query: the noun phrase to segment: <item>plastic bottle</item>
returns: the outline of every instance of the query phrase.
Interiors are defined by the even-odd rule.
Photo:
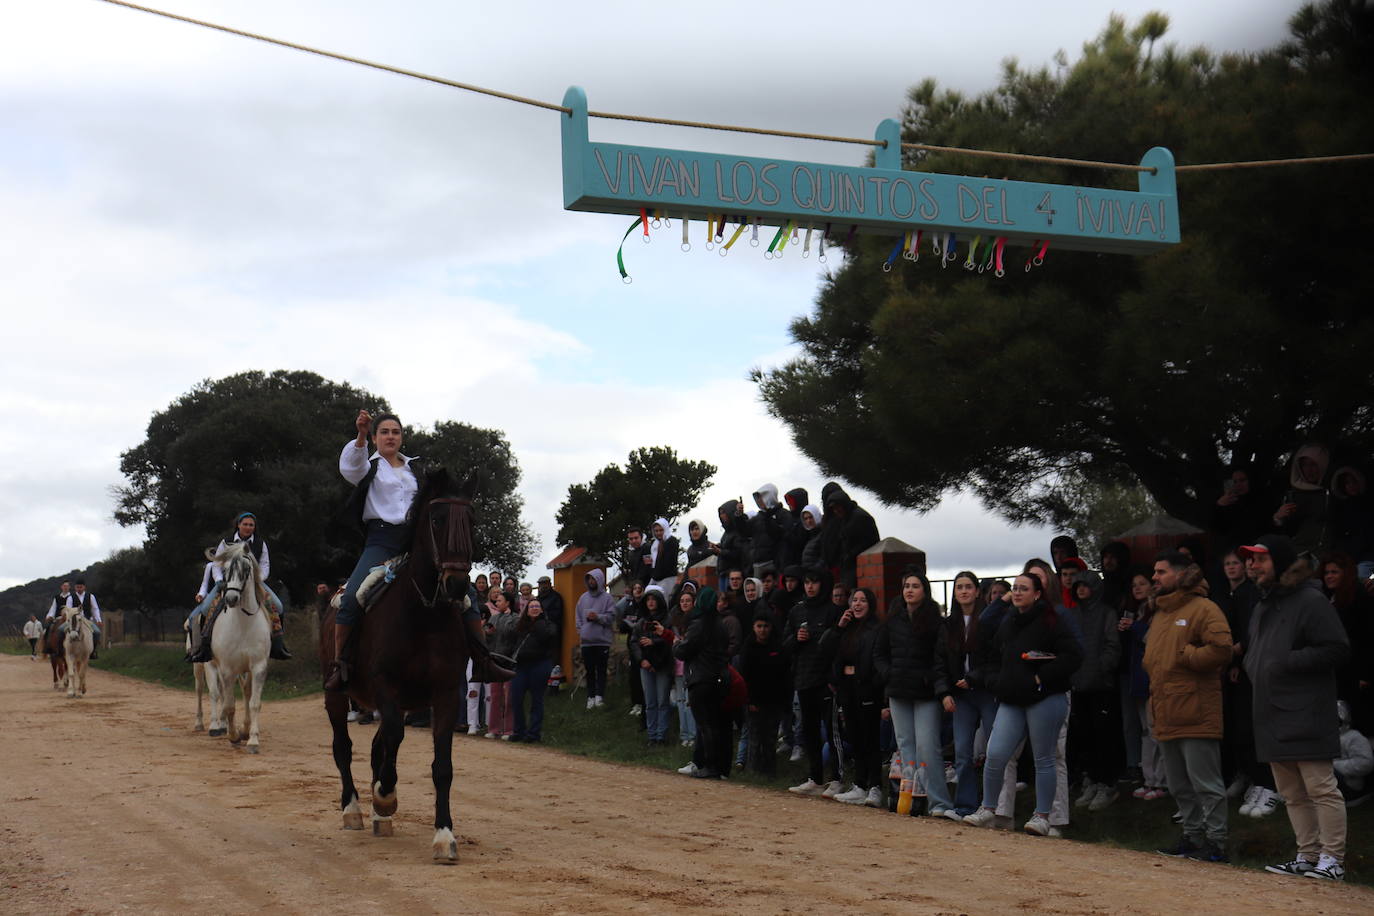
[[[894,752],[891,759],[888,775],[888,810],[891,814],[896,812],[902,771],[902,762],[898,754]]]
[[[905,761],[902,768],[902,778],[900,784],[897,807],[897,814],[902,815],[910,815],[912,807],[915,774],[912,764]]]
[[[911,812],[913,816],[922,816],[926,814],[928,809],[927,782],[927,774],[926,763],[922,761],[915,773],[913,783],[913,800]]]

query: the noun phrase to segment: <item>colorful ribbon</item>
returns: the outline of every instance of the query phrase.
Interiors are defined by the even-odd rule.
[[[628,238],[641,224],[641,219],[635,219],[630,225],[624,235],[618,249],[616,258],[619,271],[623,281],[628,284],[632,281],[628,274],[624,265],[623,254],[624,243]]]

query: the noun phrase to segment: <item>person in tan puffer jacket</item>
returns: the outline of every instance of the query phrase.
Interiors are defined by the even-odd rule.
[[[1221,672],[1231,663],[1232,639],[1226,617],[1219,607],[1207,598],[1208,587],[1200,568],[1185,554],[1169,550],[1157,557],[1153,574],[1156,609],[1149,626],[1143,662],[1150,679],[1150,701],[1156,739],[1163,754],[1168,785],[1183,815],[1183,838],[1177,845],[1159,851],[1169,855],[1218,862],[1226,861],[1227,820],[1226,793],[1220,765],[1220,743],[1223,733]]]

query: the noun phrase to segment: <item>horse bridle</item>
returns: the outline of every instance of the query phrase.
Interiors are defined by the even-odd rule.
[[[468,520],[471,504],[469,499],[451,497],[441,497],[428,501],[430,523],[426,525],[430,557],[439,566],[440,549],[433,522],[433,514],[435,506],[444,505],[460,511],[447,512],[443,544],[447,553],[467,558],[469,566],[473,551],[469,524],[462,524]],[[425,608],[432,608],[439,602],[443,586],[445,569],[441,566],[437,569],[433,597],[427,597],[412,574],[411,582]],[[464,595],[464,605],[470,600]]]
[[[234,607],[246,615],[250,615],[256,612],[245,608],[242,598],[244,587],[230,584],[230,574],[239,575],[241,566],[254,561],[247,556],[240,556],[231,562],[225,573],[225,594],[226,604],[229,604],[228,597],[231,592],[239,594],[238,600],[229,606]],[[251,566],[243,575],[248,581],[248,588],[254,587]]]

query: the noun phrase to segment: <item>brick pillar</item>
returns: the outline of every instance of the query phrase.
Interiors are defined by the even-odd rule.
[[[925,552],[898,539],[889,537],[882,540],[857,557],[857,574],[858,586],[871,589],[877,596],[879,613],[885,616],[888,605],[901,594],[901,573],[908,566],[915,566],[923,572],[927,569]]]
[[[686,576],[697,583],[699,588],[708,586],[718,588],[718,558],[713,555],[691,567],[686,571]]]

